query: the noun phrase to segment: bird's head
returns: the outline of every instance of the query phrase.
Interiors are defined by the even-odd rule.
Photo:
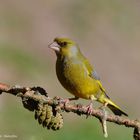
[[[62,55],[71,56],[77,53],[78,51],[79,53],[79,48],[77,47],[75,42],[70,39],[66,38],[55,38],[53,42],[53,44],[52,42],[49,46],[49,48],[53,49],[56,53],[58,55]]]

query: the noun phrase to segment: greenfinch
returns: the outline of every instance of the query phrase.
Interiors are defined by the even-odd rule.
[[[121,116],[122,114],[126,116],[128,116],[126,113],[121,110],[119,106],[118,106],[113,102],[111,100],[107,94],[101,83],[100,78],[96,71],[95,71],[94,67],[92,67],[88,60],[84,57],[79,48],[75,42],[67,38],[55,38],[53,42],[48,46],[55,51],[57,57],[56,66],[56,72],[58,79],[64,88],[76,97],[74,99],[82,98],[85,99],[90,100],[89,108],[91,108],[92,104],[92,101],[95,100],[103,104],[103,106],[106,106],[110,108],[115,115],[117,115]]]

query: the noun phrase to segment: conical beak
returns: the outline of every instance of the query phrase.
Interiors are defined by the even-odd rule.
[[[60,50],[60,46],[55,42],[52,42],[52,43],[48,45],[48,47],[57,52],[61,51]]]

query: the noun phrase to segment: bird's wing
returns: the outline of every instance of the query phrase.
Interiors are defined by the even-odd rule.
[[[98,81],[96,82],[98,83],[100,88],[106,96],[107,98],[111,98],[106,94],[106,92],[102,85],[100,81],[100,76],[98,74],[93,68],[88,61],[89,60],[82,58],[84,59],[84,63],[88,71],[90,77]]]
[[[110,98],[107,94],[100,81],[98,79],[97,83],[98,82],[100,88],[108,99],[110,99]]]
[[[98,74],[94,69],[90,74],[91,77],[97,80],[100,80],[100,78]]]
[[[90,77],[91,77],[96,80],[100,80],[100,78],[97,72],[95,71],[86,58],[82,58],[85,60],[83,61],[86,67]]]

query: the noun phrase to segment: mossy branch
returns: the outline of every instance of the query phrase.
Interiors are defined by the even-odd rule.
[[[35,111],[37,107],[37,104],[46,104],[53,107],[54,109],[54,107],[58,109],[58,108],[66,112],[71,112],[75,113],[79,115],[86,115],[87,117],[87,110],[85,106],[77,104],[64,104],[66,103],[62,102],[61,101],[62,98],[56,97],[53,98],[49,97],[45,89],[44,89],[40,87],[28,87],[14,86],[10,86],[6,84],[0,83],[0,93],[4,93],[3,92],[14,95],[21,98],[24,106],[27,109],[31,111]],[[126,118],[114,115],[107,115],[106,120],[106,121],[114,123],[119,125],[123,125],[126,127],[130,127],[134,129],[134,131],[133,136],[135,140],[140,140],[140,122],[137,120],[132,120],[128,118]],[[104,116],[104,115],[103,111],[99,110],[93,109],[91,115],[92,116],[97,118],[101,121]]]

